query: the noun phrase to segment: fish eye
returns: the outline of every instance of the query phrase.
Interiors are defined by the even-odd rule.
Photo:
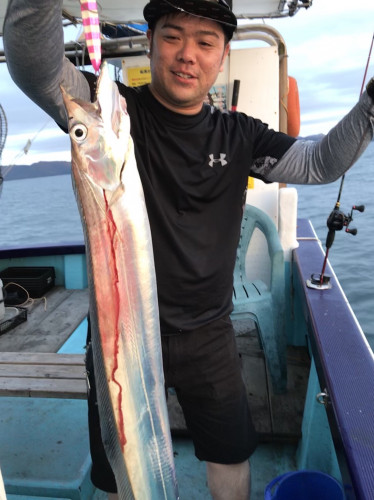
[[[82,124],[77,124],[72,127],[72,128],[70,133],[73,139],[74,139],[78,142],[82,142],[86,139],[88,132],[88,130],[86,126]]]

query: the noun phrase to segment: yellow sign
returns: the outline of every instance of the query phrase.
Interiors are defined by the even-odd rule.
[[[127,68],[127,72],[128,84],[131,87],[135,87],[151,83],[151,74],[149,66],[143,66],[141,67],[131,67]]]
[[[247,184],[248,189],[254,189],[254,178],[252,177],[248,177],[248,186]]]

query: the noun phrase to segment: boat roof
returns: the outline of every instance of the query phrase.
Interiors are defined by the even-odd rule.
[[[283,0],[233,0],[233,10],[237,17],[247,19],[270,18],[292,16],[302,7],[308,8],[312,4],[312,0],[293,0],[289,1]],[[116,0],[102,0],[98,3],[100,20],[104,22],[110,22],[116,24],[127,24],[133,22],[144,22],[143,13],[143,9],[148,0]],[[63,0],[63,6],[65,18],[75,21],[80,19],[80,4],[78,0]],[[0,36],[2,33],[7,1],[0,3]]]

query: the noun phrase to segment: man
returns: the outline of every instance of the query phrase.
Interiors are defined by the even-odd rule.
[[[294,139],[268,129],[262,122],[238,113],[222,113],[203,104],[206,95],[222,68],[236,24],[236,18],[224,0],[151,0],[143,11],[149,26],[150,53],[152,84],[135,90],[119,84],[120,91],[127,99],[138,166],[143,185],[152,231],[158,289],[165,377],[167,385],[175,387],[194,443],[196,456],[206,462],[209,487],[214,500],[243,500],[249,498],[250,481],[249,458],[256,446],[256,435],[252,424],[240,371],[232,326],[230,320],[233,270],[240,229],[243,202],[248,174],[269,182],[322,183],[335,181],[347,170],[373,137],[374,109],[374,83],[370,83],[358,105],[319,143]],[[87,100],[93,95],[95,76],[82,74],[64,59],[61,23],[61,0],[10,0],[4,30],[4,45],[10,72],[15,82],[66,130],[66,117],[59,89],[61,83],[71,94]],[[92,393],[90,407],[90,434],[93,463],[92,478],[95,484],[106,491],[116,493],[114,479],[102,449],[98,418]],[[209,166],[209,156],[224,154],[228,164]],[[23,31],[27,28],[28,37],[22,45]],[[93,371],[88,350],[88,371]]]

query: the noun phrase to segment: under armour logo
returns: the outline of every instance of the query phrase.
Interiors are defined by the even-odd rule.
[[[223,166],[227,165],[227,161],[225,160],[226,156],[226,154],[221,153],[220,156],[220,158],[215,159],[213,154],[210,154],[209,156],[210,160],[209,165],[211,167],[213,167],[215,163],[220,163],[222,167]]]

